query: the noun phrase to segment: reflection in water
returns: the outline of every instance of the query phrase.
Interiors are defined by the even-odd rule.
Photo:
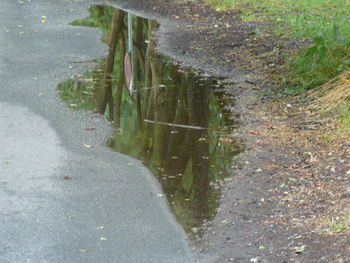
[[[124,58],[127,52],[128,37],[127,30],[127,17],[123,11],[103,6],[93,6],[89,18],[74,23],[78,25],[98,26],[105,32],[104,40],[109,44],[109,52],[107,57],[99,67],[83,76],[78,76],[59,85],[60,94],[67,102],[70,107],[81,109],[94,109],[108,117],[115,125],[115,135],[108,140],[108,145],[115,150],[142,160],[159,179],[170,205],[177,219],[188,233],[200,227],[204,220],[210,219],[218,206],[219,190],[217,182],[230,175],[230,166],[233,155],[238,153],[239,149],[227,135],[235,124],[229,121],[223,103],[232,103],[232,98],[228,98],[218,92],[221,83],[215,79],[204,77],[187,70],[183,71],[173,64],[169,63],[167,58],[156,54],[152,32],[157,26],[156,22],[136,17],[133,20],[133,40],[134,48],[133,61],[135,90],[131,92],[127,89],[124,73]]]

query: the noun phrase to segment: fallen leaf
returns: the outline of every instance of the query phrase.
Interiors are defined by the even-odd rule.
[[[88,149],[92,148],[92,145],[87,144],[83,144],[84,147]]]
[[[108,238],[101,236],[103,237],[100,237],[101,242],[102,241],[106,241],[107,239]]]
[[[219,138],[220,141],[226,143],[231,143],[234,141],[230,138],[224,137]]]
[[[302,247],[295,247],[292,249],[296,252],[294,253],[300,254],[304,252],[305,250],[305,246],[300,246]]]
[[[88,252],[87,251],[86,249],[79,249],[79,252],[84,253]]]

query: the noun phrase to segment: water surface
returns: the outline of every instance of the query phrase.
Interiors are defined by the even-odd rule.
[[[128,14],[120,10],[104,6],[92,6],[90,17],[74,22],[75,25],[100,27],[104,33],[103,39],[109,46],[109,51],[106,59],[101,60],[99,66],[93,70],[59,85],[60,94],[70,108],[92,110],[106,115],[115,128],[114,134],[106,143],[111,149],[139,159],[148,167],[159,180],[173,212],[178,221],[188,233],[199,233],[203,222],[213,217],[219,204],[220,191],[219,182],[232,175],[231,166],[233,156],[241,151],[231,135],[236,125],[230,118],[231,114],[228,107],[234,103],[232,97],[224,94],[220,80],[202,73],[180,68],[168,58],[160,55],[155,50],[156,44],[152,34],[158,26],[155,21],[132,16],[132,53],[128,47]],[[133,90],[128,89],[125,74],[125,56],[129,53],[133,66]]]

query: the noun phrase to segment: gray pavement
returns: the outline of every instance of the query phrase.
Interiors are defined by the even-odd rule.
[[[126,156],[111,152],[103,145],[111,130],[109,124],[103,117],[87,112],[71,112],[57,96],[56,84],[94,65],[74,62],[89,61],[103,56],[107,49],[100,41],[101,33],[95,29],[69,26],[69,22],[88,15],[86,1],[60,0],[1,0],[0,5],[0,263],[51,263],[163,262],[192,262],[192,256],[185,235],[169,211],[158,184],[147,169],[139,162]],[[89,150],[83,144],[93,145]],[[84,128],[97,128],[91,131]]]

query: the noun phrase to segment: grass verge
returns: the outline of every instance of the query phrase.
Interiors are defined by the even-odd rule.
[[[244,0],[204,0],[209,4],[218,10],[239,9],[242,11],[242,19],[246,21],[251,21],[271,25],[270,29],[273,34],[284,37],[308,39],[312,41],[310,46],[300,51],[296,54],[288,58],[290,69],[290,74],[287,78],[288,89],[290,94],[301,94],[309,90],[320,86],[324,88],[323,96],[327,96],[324,100],[326,103],[325,108],[330,109],[337,110],[341,117],[340,122],[346,126],[350,126],[350,106],[344,106],[344,102],[349,105],[349,96],[350,85],[344,85],[343,78],[344,72],[347,74],[350,68],[350,0],[252,0],[248,1]],[[342,105],[342,108],[337,107],[340,101]],[[330,98],[334,95],[336,95],[331,101]],[[342,80],[338,81],[339,75]],[[335,103],[331,107],[330,103]]]

